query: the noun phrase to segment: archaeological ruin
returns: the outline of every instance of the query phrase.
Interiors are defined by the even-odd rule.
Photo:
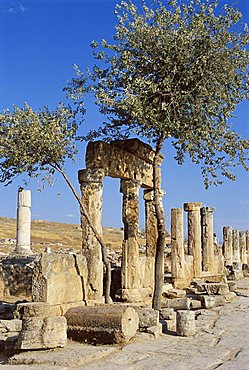
[[[0,263],[0,349],[11,353],[23,350],[55,348],[65,346],[68,338],[82,342],[96,343],[124,343],[140,333],[148,335],[152,338],[158,338],[163,332],[172,331],[181,336],[192,336],[196,335],[195,318],[195,310],[206,309],[222,305],[236,298],[236,281],[244,276],[248,276],[249,254],[249,232],[234,230],[229,226],[223,227],[223,244],[219,245],[214,238],[214,208],[202,206],[202,202],[192,202],[184,203],[183,208],[172,208],[171,213],[171,229],[165,245],[165,277],[162,295],[162,307],[160,311],[156,311],[151,308],[154,285],[154,271],[157,237],[158,236],[153,187],[153,165],[154,149],[137,139],[108,142],[90,142],[87,147],[85,160],[86,168],[79,171],[78,176],[83,202],[93,224],[100,235],[102,235],[103,183],[105,176],[120,179],[120,191],[122,195],[122,209],[123,235],[121,265],[112,261],[112,303],[104,305],[105,269],[100,245],[83,215],[81,220],[82,236],[82,252],[72,252],[47,250],[39,254],[32,252],[30,235],[31,217],[31,195],[29,190],[19,189],[18,195],[16,244],[11,254],[1,257]],[[145,225],[146,245],[144,253],[141,253],[138,238],[139,192],[142,187],[145,211]],[[187,225],[184,227],[184,211],[187,217]],[[183,230],[187,229],[187,239]]]

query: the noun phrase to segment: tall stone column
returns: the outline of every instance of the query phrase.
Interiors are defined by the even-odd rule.
[[[183,210],[180,208],[172,208],[171,211],[171,264],[172,280],[175,288],[180,289],[186,287],[185,266],[184,243],[183,215]]]
[[[246,248],[247,260],[247,264],[249,264],[249,230],[247,230],[246,233]]]
[[[123,199],[122,216],[124,227],[124,237],[122,255],[122,266],[121,270],[122,278],[122,289],[130,290],[131,289],[139,289],[139,247],[137,237],[138,233],[139,211],[139,194],[140,182],[133,180],[121,180],[120,192],[123,194]],[[129,298],[129,291],[125,292],[128,300]]]
[[[239,236],[239,231],[237,230],[233,230],[232,234],[233,236],[233,262],[241,264],[240,263],[240,253]]]
[[[13,254],[32,254],[31,247],[31,190],[18,190],[18,196],[17,219],[17,224],[16,247]]]
[[[146,190],[148,189],[144,190],[144,191],[145,211],[145,219],[146,241],[146,249],[147,247],[146,253],[147,257],[154,257],[155,259],[156,250],[156,246],[158,234],[157,223],[156,213],[154,199],[154,191],[152,190]]]
[[[201,233],[202,245],[202,265],[203,271],[209,271],[211,275],[214,274],[214,243],[213,236],[214,232],[213,223],[213,213],[214,209],[209,207],[202,207],[200,211],[201,211],[201,227],[202,235]]]
[[[223,227],[223,245],[225,261],[226,266],[232,265],[233,261],[233,235],[232,228],[230,227]]]
[[[201,227],[200,212],[201,202],[192,202],[190,203],[184,203],[184,210],[188,212],[188,250],[189,254],[193,256],[193,267],[194,277],[201,277],[202,273],[202,260],[201,237]]]
[[[88,269],[88,291],[87,295],[89,300],[101,301],[103,293],[103,267],[101,247],[84,217],[82,215],[82,252],[86,257]],[[101,236],[102,234],[102,213],[103,191],[103,182],[105,174],[104,169],[87,169],[79,171],[79,181],[81,186],[82,200],[89,215],[91,221]]]
[[[247,264],[247,260],[246,245],[246,232],[244,231],[240,231],[239,234],[240,253],[241,257],[241,263],[243,264]]]

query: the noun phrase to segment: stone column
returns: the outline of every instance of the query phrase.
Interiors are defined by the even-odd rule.
[[[202,207],[200,211],[201,211],[201,227],[202,235],[201,233],[202,245],[202,267],[203,271],[209,271],[211,275],[214,274],[214,243],[213,236],[214,232],[213,223],[213,214],[214,208],[206,207]]]
[[[124,227],[124,239],[122,249],[122,266],[121,270],[122,278],[122,289],[130,290],[131,289],[139,289],[139,247],[137,237],[138,233],[139,211],[139,194],[140,182],[133,180],[121,180],[120,192],[123,194],[123,199],[122,216]],[[123,294],[125,294],[127,299],[129,300],[129,290]]]
[[[246,245],[246,232],[244,231],[240,231],[239,234],[240,253],[241,259],[241,263],[243,264],[247,264],[247,260]]]
[[[88,269],[88,293],[87,295],[89,300],[101,301],[103,293],[103,267],[101,247],[89,226],[84,216],[82,216],[82,251],[86,258]],[[95,227],[100,235],[102,235],[102,213],[103,191],[103,182],[105,174],[103,169],[87,169],[79,171],[79,180],[81,187],[82,199],[92,223]]]
[[[246,233],[246,248],[247,260],[247,264],[249,264],[249,230],[247,230]]]
[[[190,203],[184,203],[184,210],[188,212],[188,250],[189,254],[193,256],[193,267],[194,277],[201,277],[202,273],[202,261],[201,238],[201,231],[200,212],[201,202],[192,202]]]
[[[186,287],[185,268],[184,244],[183,216],[183,210],[180,208],[172,208],[171,211],[171,264],[172,280],[175,288],[180,289]]]
[[[145,219],[146,241],[146,255],[149,257],[154,257],[155,259],[156,250],[157,236],[158,238],[157,222],[155,206],[154,199],[154,191],[152,190],[144,190],[144,198],[143,196],[145,203]]]
[[[240,264],[240,253],[239,236],[239,231],[237,230],[233,230],[232,234],[233,238],[233,262]]]
[[[232,265],[233,261],[233,237],[232,228],[230,227],[223,227],[223,246],[225,261],[226,266]]]
[[[18,190],[18,197],[17,220],[17,228],[16,243],[16,247],[13,254],[32,254],[31,247],[31,190]]]

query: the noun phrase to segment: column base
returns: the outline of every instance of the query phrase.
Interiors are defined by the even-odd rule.
[[[11,253],[11,255],[16,255],[14,256],[18,255],[23,256],[33,255],[35,253],[31,250],[30,246],[25,247],[23,246],[16,246],[14,250]]]

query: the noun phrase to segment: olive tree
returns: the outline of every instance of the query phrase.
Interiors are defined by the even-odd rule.
[[[222,183],[222,176],[234,180],[235,176],[230,169],[234,166],[241,165],[248,171],[247,162],[248,142],[240,137],[232,128],[227,120],[232,116],[237,104],[248,97],[249,86],[248,73],[249,52],[248,47],[249,34],[247,26],[241,23],[242,14],[235,7],[226,5],[221,9],[218,0],[201,0],[179,1],[175,0],[164,2],[156,0],[149,6],[144,0],[139,7],[131,1],[122,1],[116,7],[117,23],[112,43],[104,40],[100,43],[93,41],[92,45],[97,62],[86,74],[75,65],[76,75],[66,88],[69,97],[73,98],[77,104],[86,93],[93,93],[100,112],[109,118],[98,130],[90,132],[87,138],[92,140],[97,137],[102,136],[108,139],[137,135],[147,139],[155,144],[154,173],[154,185],[156,210],[159,234],[157,244],[153,308],[160,308],[161,294],[163,281],[162,268],[165,239],[164,213],[160,203],[161,188],[158,173],[158,156],[165,140],[170,140],[175,150],[175,160],[182,165],[187,154],[195,164],[200,166],[206,187]]]
[[[101,246],[102,252],[102,256],[106,269],[106,280],[105,299],[106,303],[110,303],[110,292],[111,270],[110,263],[106,251],[104,241],[94,226],[81,199],[67,175],[64,169],[64,165],[67,160],[74,160],[77,150],[76,145],[78,124],[76,122],[76,117],[78,110],[73,111],[72,109],[61,104],[56,110],[52,111],[46,108],[35,113],[32,108],[25,104],[23,108],[14,107],[12,112],[8,110],[0,115],[0,181],[6,185],[10,184],[15,177],[23,174],[31,178],[42,176],[43,180],[51,181],[57,170],[63,177],[73,194],[79,204],[82,215],[85,219]],[[84,113],[81,106],[81,112]]]

